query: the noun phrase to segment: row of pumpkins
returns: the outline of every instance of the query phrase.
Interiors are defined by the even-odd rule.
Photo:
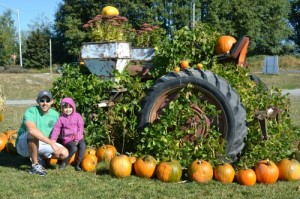
[[[239,184],[244,185],[253,186],[257,182],[262,183],[271,184],[279,180],[291,181],[296,180],[300,180],[300,164],[297,160],[285,158],[281,160],[276,164],[270,160],[262,160],[258,162],[254,169],[248,168],[242,169],[236,172],[230,163],[223,163],[214,167],[207,161],[203,160],[196,160],[191,163],[187,169],[187,176],[189,180],[204,183],[210,181],[214,178],[218,181],[225,183],[230,183],[236,180]],[[116,148],[111,145],[103,145],[97,149],[90,147],[87,148],[81,165],[83,170],[87,172],[94,172],[97,168],[98,162],[109,162],[109,171],[112,176],[119,178],[123,178],[129,176],[133,173],[138,177],[149,178],[156,178],[164,182],[176,182],[180,181],[182,177],[183,169],[178,160],[171,159],[162,161],[158,164],[155,158],[150,155],[145,155],[138,157],[123,155],[118,155]],[[72,164],[72,161],[77,157],[73,157],[69,163]]]
[[[241,169],[236,172],[235,171],[231,164],[223,163],[214,167],[207,161],[203,160],[196,160],[191,163],[187,169],[187,176],[189,180],[204,183],[210,181],[214,178],[218,181],[226,183],[230,183],[236,180],[239,184],[244,185],[253,186],[256,182],[270,184],[280,180],[292,181],[293,180],[300,180],[300,163],[295,159],[284,158],[276,164],[270,160],[262,160],[258,162],[254,169],[248,168]],[[158,164],[155,158],[150,155],[145,155],[138,157],[123,155],[118,155],[116,148],[111,145],[103,145],[98,148],[88,147],[86,148],[84,158],[81,164],[82,169],[87,172],[93,172],[96,170],[98,162],[105,162],[109,163],[109,171],[112,176],[119,178],[123,178],[129,176],[134,172],[136,176],[147,178],[156,178],[164,182],[177,182],[181,180],[183,171],[182,167],[178,161],[173,159],[162,161]],[[9,130],[0,134],[0,151],[5,149],[12,154],[17,154],[15,145],[17,134],[16,130]],[[47,164],[52,165],[57,164],[57,159],[47,159]],[[76,159],[77,153],[70,159],[69,164],[74,164]]]

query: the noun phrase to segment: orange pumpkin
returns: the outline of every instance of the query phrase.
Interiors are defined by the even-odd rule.
[[[277,163],[278,170],[279,168],[279,179],[282,180],[291,181],[296,180],[300,180],[300,165],[298,161],[294,159],[291,159],[285,158],[281,160]]]
[[[93,147],[86,147],[84,155],[85,156],[89,154],[97,155],[96,154],[96,149]]]
[[[123,178],[129,176],[131,176],[130,175],[132,171],[132,163],[127,155],[118,155],[120,156],[115,156],[115,157],[111,159],[109,167],[110,171],[110,174],[115,177],[119,178]]]
[[[5,147],[7,143],[8,139],[6,135],[7,134],[1,133],[0,136],[0,151],[2,151]]]
[[[252,186],[256,184],[256,175],[253,169],[250,169],[246,167],[245,169],[240,169],[236,174],[236,179],[239,184],[248,186]]]
[[[235,172],[231,164],[227,163],[223,163],[219,165],[218,165],[213,169],[214,177],[217,180],[224,183],[229,183],[233,182],[235,176]]]
[[[149,155],[144,155],[136,159],[136,161],[134,164],[134,170],[136,175],[140,177],[149,178],[153,177],[155,173],[155,169],[157,164],[157,162],[155,158]]]
[[[53,166],[57,164],[58,160],[57,158],[47,158],[46,161],[47,164],[51,166]]]
[[[98,162],[98,159],[96,155],[92,154],[88,154],[84,156],[84,158],[87,157],[92,159],[96,162]]]
[[[194,181],[201,183],[204,183],[212,180],[213,176],[213,169],[210,163],[204,160],[194,160],[189,166],[187,172],[189,180]]]
[[[231,36],[222,36],[218,39],[217,44],[215,50],[217,54],[225,54],[229,53],[233,45],[237,42],[235,38]]]
[[[84,157],[81,163],[82,170],[88,172],[92,172],[96,169],[97,165],[97,161],[96,161],[92,158],[88,156]]]
[[[8,140],[12,134],[13,135],[16,137],[17,137],[17,130],[15,129],[10,129],[4,132],[7,136]]]
[[[112,158],[116,156],[117,151],[115,147],[111,145],[102,145],[102,146],[98,148],[96,152],[96,156],[98,157],[98,161],[103,161],[107,162],[111,161]]]
[[[68,162],[68,164],[73,165],[75,164],[78,157],[78,155],[79,151],[77,149],[76,153],[74,153]]]
[[[176,160],[170,159],[172,160],[169,160],[163,161],[158,164],[156,168],[156,177],[160,180],[164,182],[177,182],[181,179],[182,173],[182,168],[179,162]]]
[[[271,184],[277,181],[279,176],[279,172],[278,168],[275,163],[268,159],[266,160],[262,160],[257,163],[255,167],[255,172],[257,177],[257,181],[261,183],[270,184]]]

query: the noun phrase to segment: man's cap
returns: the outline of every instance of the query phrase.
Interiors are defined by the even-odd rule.
[[[37,100],[38,100],[45,96],[49,98],[51,101],[53,99],[52,95],[49,91],[45,90],[41,91],[40,91],[38,95]]]

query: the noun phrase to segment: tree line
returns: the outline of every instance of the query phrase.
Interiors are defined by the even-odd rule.
[[[52,50],[53,63],[62,63],[76,61],[80,58],[80,51],[81,43],[88,41],[87,32],[82,25],[99,13],[101,15],[102,8],[107,5],[112,5],[118,8],[121,16],[125,16],[133,27],[137,27],[146,22],[152,25],[158,25],[166,30],[166,33],[171,36],[173,32],[187,26],[192,28],[193,23],[205,23],[209,24],[216,30],[222,34],[227,35],[231,35],[238,38],[248,34],[251,38],[251,43],[249,47],[249,54],[253,55],[266,54],[270,55],[281,54],[295,54],[299,53],[300,38],[300,0],[250,0],[246,1],[238,0],[194,0],[190,1],[182,0],[130,0],[63,0],[58,6],[55,16],[55,20],[53,24],[44,19],[37,20],[26,33],[22,33],[23,40],[22,45],[24,63],[24,67],[32,67],[39,68],[48,67],[49,63],[49,39],[51,39],[53,45]],[[16,33],[10,11],[6,11],[0,18],[0,66],[11,64],[10,54],[15,53],[18,45]]]

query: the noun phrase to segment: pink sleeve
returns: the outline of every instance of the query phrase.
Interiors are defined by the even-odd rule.
[[[51,138],[49,139],[57,141],[59,135],[61,131],[61,129],[62,123],[60,117],[54,126],[51,134]]]
[[[77,133],[75,141],[78,142],[79,142],[79,140],[83,139],[84,125],[83,119],[81,115],[78,113],[77,114],[77,118],[78,124],[77,122],[78,128]]]

